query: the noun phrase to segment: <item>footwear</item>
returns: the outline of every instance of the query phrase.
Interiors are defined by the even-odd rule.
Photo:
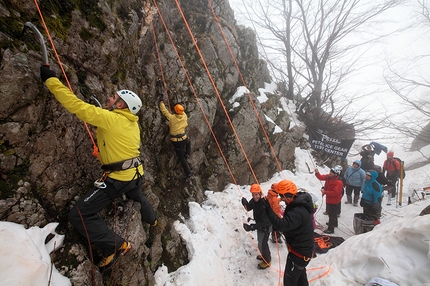
[[[263,261],[261,262],[256,266],[260,269],[265,269],[269,267],[270,267],[270,263],[271,262],[267,263]]]
[[[357,205],[357,203],[353,203],[353,206],[356,207]]]
[[[327,211],[326,211],[322,214],[327,215],[328,215]]]
[[[191,177],[192,175],[192,173],[189,174],[184,176],[183,179],[187,179]]]
[[[256,259],[261,261],[264,259],[260,256],[262,255],[257,255]]]
[[[98,267],[102,268],[105,270],[106,270],[112,267],[119,259],[121,255],[125,255],[131,248],[131,244],[128,242],[124,241],[120,248],[114,253],[106,257],[105,257],[99,262]]]
[[[351,204],[351,201],[345,201],[345,204]]]
[[[334,232],[334,230],[326,229],[325,231],[324,229],[324,233],[329,234],[333,234]]]

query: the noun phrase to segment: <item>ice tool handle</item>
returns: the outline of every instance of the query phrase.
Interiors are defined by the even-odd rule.
[[[37,36],[40,43],[42,49],[43,65],[48,66],[49,66],[48,57],[47,51],[44,39],[42,35],[35,25],[34,24],[30,22],[26,22],[24,25],[24,31],[26,27],[30,28]]]

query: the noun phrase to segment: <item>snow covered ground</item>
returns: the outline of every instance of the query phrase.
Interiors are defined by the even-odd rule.
[[[430,197],[407,206],[407,195],[405,195],[401,206],[394,204],[387,206],[384,197],[381,223],[370,232],[356,235],[353,226],[354,213],[362,213],[362,208],[342,203],[342,211],[339,221],[339,227],[332,236],[340,236],[346,239],[343,243],[324,254],[320,254],[308,265],[308,277],[312,285],[364,285],[374,278],[382,278],[386,285],[408,285],[430,285],[430,216],[418,216],[425,207],[430,204]],[[190,203],[190,218],[175,222],[175,226],[185,241],[189,252],[190,263],[169,274],[166,266],[160,267],[156,273],[156,285],[282,285],[282,278],[287,252],[286,245],[269,243],[272,255],[272,265],[270,269],[262,270],[257,269],[257,257],[256,232],[245,232],[241,226],[253,212],[247,213],[240,203],[241,195],[250,200],[249,186],[229,185],[221,192],[206,191],[207,200],[202,204]],[[316,214],[318,225],[316,232],[322,234],[328,219],[323,213],[325,209],[325,201],[319,193],[321,182],[315,178],[314,174],[309,173],[306,163],[312,166],[306,150],[296,149],[296,172],[285,171],[275,174],[272,179],[261,184],[265,194],[273,182],[277,182],[285,178],[293,180],[299,188],[304,188],[316,195],[319,208]],[[424,187],[430,186],[430,164],[419,169],[408,171],[404,184],[406,194],[409,181]],[[327,173],[329,168],[319,168],[321,173]],[[427,158],[430,154],[430,146],[425,148]],[[408,160],[409,156],[403,155],[403,159]],[[411,154],[411,158],[415,158],[416,154]]]

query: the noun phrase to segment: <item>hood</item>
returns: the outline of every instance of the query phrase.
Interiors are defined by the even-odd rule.
[[[371,179],[367,181],[366,179],[366,182],[370,183],[369,184],[374,182],[378,176],[378,173],[375,171],[370,171],[371,177]]]
[[[293,208],[297,206],[303,206],[310,212],[308,213],[312,213],[314,212],[314,208],[312,198],[310,194],[306,192],[298,192],[295,198],[291,203],[287,205],[287,208]]]
[[[353,163],[359,164],[358,165],[360,169],[362,162],[361,164],[361,160],[355,160]]]

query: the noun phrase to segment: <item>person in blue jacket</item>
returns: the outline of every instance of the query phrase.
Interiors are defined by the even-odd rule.
[[[357,206],[359,200],[360,194],[361,189],[365,180],[365,171],[361,167],[361,160],[355,160],[351,166],[349,166],[345,172],[344,176],[346,184],[346,191],[347,199],[345,202],[347,205],[353,203],[354,206]],[[354,199],[352,202],[352,192],[354,192]]]
[[[383,192],[382,187],[376,180],[379,174],[375,171],[366,172],[366,179],[362,190],[363,194],[362,195],[362,199],[360,204],[363,208],[363,213],[371,218],[375,221],[379,221],[381,214],[382,207],[381,206],[382,196]]]

